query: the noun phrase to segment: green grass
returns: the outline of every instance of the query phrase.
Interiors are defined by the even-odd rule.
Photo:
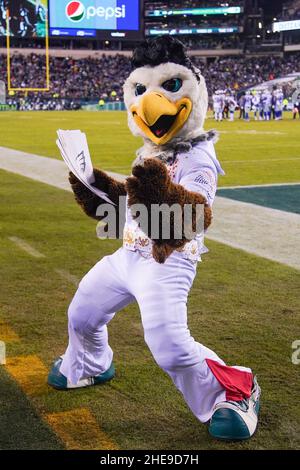
[[[191,331],[198,341],[215,350],[227,363],[247,365],[257,373],[263,390],[262,409],[259,431],[251,441],[237,444],[216,442],[209,437],[205,426],[198,423],[167,376],[156,365],[144,342],[139,313],[136,305],[130,306],[114,318],[109,327],[110,341],[115,353],[117,376],[111,383],[101,387],[64,393],[45,393],[29,400],[4,370],[0,370],[0,449],[62,448],[62,443],[38,416],[40,412],[56,412],[81,407],[89,407],[101,427],[120,449],[300,449],[299,367],[291,363],[292,342],[300,337],[300,272],[289,268],[210,241],[210,252],[201,264],[189,299],[189,320]],[[71,194],[0,170],[0,315],[20,336],[21,342],[7,345],[8,356],[37,354],[48,367],[55,358],[64,351],[67,341],[67,325],[66,310],[76,287],[59,277],[55,270],[63,269],[80,278],[103,256],[113,252],[121,243],[117,241],[99,241],[95,235],[95,223],[83,215],[75,203]],[[87,133],[93,161],[101,168],[127,174],[140,140],[132,137],[126,125],[126,113],[53,112],[18,113],[0,113],[1,145],[45,156],[60,158],[55,143],[57,128],[80,129]],[[288,114],[283,122],[217,123],[210,119],[206,122],[206,129],[215,127],[221,132],[217,152],[227,174],[219,180],[222,186],[270,183],[299,182],[300,159],[298,150],[299,123]],[[42,259],[34,259],[18,248],[9,240],[10,236],[21,237],[47,256]]]
[[[0,128],[6,131],[1,133],[1,145],[45,156],[59,158],[59,152],[55,144],[57,128],[80,129],[87,133],[88,140],[93,161],[101,168],[125,174],[129,173],[136,149],[141,144],[141,140],[133,137],[127,127],[127,114],[123,112],[79,112],[6,112],[0,113]],[[215,128],[220,132],[220,139],[216,147],[218,156],[226,172],[226,177],[220,178],[220,186],[293,182],[299,182],[300,167],[299,144],[299,120],[293,121],[290,113],[286,113],[284,121],[254,122],[246,123],[242,121],[216,123],[211,119],[206,120],[206,129]]]
[[[291,363],[292,342],[300,337],[300,272],[213,242],[208,242],[210,252],[199,266],[198,273],[189,301],[189,321],[192,334],[201,342],[213,349],[228,363],[247,365],[257,373],[263,390],[260,426],[257,434],[249,442],[224,444],[213,440],[208,436],[206,428],[193,417],[168,377],[156,365],[144,342],[138,309],[135,304],[117,315],[109,327],[111,345],[114,349],[117,375],[112,382],[101,387],[62,393],[46,393],[23,403],[17,385],[1,373],[1,398],[6,405],[1,412],[0,435],[0,448],[46,448],[61,448],[61,443],[37,418],[33,409],[55,412],[81,407],[89,407],[102,429],[123,449],[300,449],[299,367]],[[74,202],[71,194],[0,170],[1,183],[0,188],[1,211],[0,228],[0,314],[19,335],[22,342],[8,345],[8,356],[36,354],[49,366],[54,358],[64,351],[67,341],[67,325],[66,310],[75,290],[74,286],[63,280],[55,273],[55,269],[65,269],[79,278],[104,255],[112,252],[120,245],[119,241],[99,241],[95,235],[95,223],[84,216]],[[8,238],[13,235],[22,238],[46,255],[44,259],[34,259],[15,246]],[[16,425],[22,418],[21,432],[16,434]]]

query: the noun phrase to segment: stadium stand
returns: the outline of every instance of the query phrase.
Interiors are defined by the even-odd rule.
[[[216,0],[196,1],[184,0],[180,2],[170,0],[160,1],[145,1],[145,16],[144,20],[145,28],[145,35],[154,35],[161,31],[172,30],[172,34],[179,34],[181,40],[194,50],[201,49],[222,51],[223,50],[238,50],[242,51],[245,46],[245,38],[250,29],[251,40],[256,40],[257,26],[247,25],[248,14],[255,14],[257,21],[260,17],[260,11],[257,5],[258,0],[228,0],[224,2]],[[78,39],[54,38],[50,39],[51,47],[64,49],[75,48],[120,50],[131,49],[135,45],[130,41],[120,41],[116,40],[102,41],[82,38]],[[153,10],[165,11],[198,8],[223,8],[225,7],[240,7],[240,13],[221,14],[173,15],[153,15]],[[15,37],[11,39],[13,47],[43,47],[43,40],[37,38],[33,41],[30,37],[19,38]],[[0,47],[5,45],[4,38],[0,35]],[[211,31],[211,28],[218,28],[224,31]],[[180,34],[173,31],[177,29],[180,30]],[[199,28],[203,32],[199,33]]]
[[[286,2],[283,4],[283,8],[282,12],[279,16],[279,19],[283,21],[298,19],[300,19],[300,0],[293,0]]]
[[[145,35],[154,35],[160,33],[177,35],[191,49],[195,51],[201,50],[205,51],[205,55],[215,56],[265,52],[271,51],[280,53],[284,50],[300,50],[300,30],[282,35],[272,32],[272,25],[273,17],[268,17],[268,11],[276,12],[277,19],[294,19],[299,17],[299,0],[295,0],[287,2],[282,2],[282,9],[280,0],[270,7],[271,2],[264,0],[227,0],[226,2],[217,0],[196,1],[188,0],[177,1],[167,0],[161,1],[145,0],[144,17]],[[106,40],[79,38],[50,37],[50,46],[55,49],[108,50],[114,50],[118,51],[131,50],[135,46],[135,42],[131,40],[124,41],[116,39]],[[22,37],[11,37],[11,47],[24,48],[44,48],[43,38]],[[205,14],[201,13],[193,14],[174,14],[169,12],[175,10],[209,8],[233,8],[239,7],[239,12]],[[1,13],[0,15],[0,48],[5,46],[5,38],[1,30]],[[293,49],[285,49],[286,44],[293,44]],[[6,0],[0,0],[0,6],[4,4]],[[2,20],[2,30],[4,31],[5,25]]]
[[[263,82],[299,71],[300,47],[299,31],[283,34],[272,34],[272,26],[273,16],[268,18],[267,13],[260,8],[264,0],[209,0],[203,1],[187,0],[179,1],[175,0],[153,1],[145,0],[145,34],[170,31],[187,45],[194,61],[207,79],[210,97],[218,89],[229,89],[236,93]],[[75,109],[84,104],[103,102],[121,102],[123,98],[122,84],[130,69],[129,51],[133,46],[132,42],[108,41],[102,42],[82,39],[72,40],[52,39],[50,64],[51,84],[49,92],[37,93],[10,92],[6,103],[13,105],[19,109]],[[12,37],[12,47],[18,47],[12,50],[11,75],[11,87],[16,88],[43,88],[45,84],[45,58],[43,53],[44,41],[38,38],[32,39]],[[203,14],[192,15],[154,14],[154,11],[166,13],[177,9],[201,8],[240,7],[239,13],[221,14]],[[300,7],[300,0],[284,2],[284,8],[278,11],[278,20],[284,20],[299,17]],[[5,47],[5,38],[0,36],[0,79],[7,83],[7,73]],[[229,28],[234,26],[238,29],[233,33],[193,33],[193,29]],[[176,34],[182,31],[190,30],[188,34]],[[285,50],[295,51],[284,55]]]
[[[51,57],[50,65],[51,71],[51,88],[49,92],[41,94],[33,93],[26,94],[19,92],[9,97],[8,103],[13,104],[22,109],[66,109],[79,107],[82,102],[98,102],[101,98],[105,101],[122,101],[123,97],[122,85],[130,70],[130,61],[127,56],[120,54],[113,55],[103,54],[98,58],[89,57],[77,59],[66,57]],[[208,89],[210,96],[217,89],[231,89],[237,91],[270,80],[299,71],[300,53],[295,53],[283,57],[224,57],[205,63],[201,57],[197,56],[191,57],[207,79]],[[45,62],[44,56],[32,53],[28,57],[18,53],[12,56],[12,86],[19,87],[44,86],[45,74],[44,70]],[[0,55],[0,76],[6,78],[6,55]]]

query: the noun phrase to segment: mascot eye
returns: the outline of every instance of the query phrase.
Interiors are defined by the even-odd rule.
[[[177,92],[182,86],[182,80],[178,78],[174,78],[166,81],[162,84],[162,86],[166,91],[173,92]]]
[[[146,87],[143,85],[139,83],[137,83],[136,86],[135,91],[135,95],[137,96],[141,95],[146,92]]]

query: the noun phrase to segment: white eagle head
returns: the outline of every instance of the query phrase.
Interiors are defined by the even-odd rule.
[[[147,40],[137,47],[133,53],[132,64],[134,69],[124,84],[124,99],[128,113],[128,125],[133,135],[140,136],[146,141],[152,141],[156,146],[165,145],[172,142],[194,138],[203,132],[203,127],[208,105],[208,95],[204,78],[194,66],[187,55],[182,43],[170,36],[161,36],[154,39]]]

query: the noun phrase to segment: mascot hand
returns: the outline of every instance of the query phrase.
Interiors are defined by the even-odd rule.
[[[95,168],[93,169],[94,173],[95,181],[92,185],[108,194],[108,196],[117,206],[119,203],[119,196],[126,196],[126,191],[124,182],[120,182],[114,179],[101,170]],[[98,201],[98,205],[101,203],[102,199],[96,195],[85,186],[73,173],[69,173],[69,181],[76,198],[77,202],[83,203],[87,200],[94,199]]]
[[[128,202],[129,206],[136,204],[145,204],[147,208],[151,206],[151,204],[160,204],[166,202],[168,189],[171,182],[166,166],[158,159],[150,158],[145,160],[143,165],[138,165],[133,168],[131,177],[127,178],[126,187],[128,195]]]
[[[101,203],[102,200],[84,185],[73,173],[69,173],[69,181],[71,185],[76,201],[87,215],[97,220],[101,219],[95,215],[98,207]]]
[[[177,204],[183,206],[190,203],[194,208],[197,204],[204,205],[204,228],[206,229],[210,226],[212,219],[212,212],[210,207],[208,206],[206,198],[202,195],[188,190],[181,185],[172,182],[167,169],[166,165],[157,159],[149,158],[144,161],[144,165],[138,165],[133,168],[131,177],[127,178],[125,187],[128,195],[128,203],[129,207],[135,204],[144,204],[150,213],[152,204],[166,204],[170,205]]]
[[[170,178],[166,167],[163,163],[156,159],[153,158],[145,160],[144,165],[138,165],[132,169],[132,176],[127,179],[126,186],[128,197],[128,203],[130,207],[136,204],[143,204],[147,208],[148,214],[148,219],[144,227],[141,221],[141,229],[150,237],[152,224],[151,215],[151,204],[167,204],[170,206],[174,204],[178,204],[183,208],[185,204],[190,204],[193,208],[193,214],[191,222],[191,228],[195,231],[197,224],[195,207],[199,204],[204,206],[204,227],[205,229],[210,225],[212,217],[211,209],[207,204],[205,197],[200,194],[186,190],[183,186],[173,183]],[[160,263],[164,263],[170,254],[175,250],[182,249],[189,240],[183,236],[180,240],[172,237],[166,240],[160,237],[153,239],[153,248],[152,253],[155,260]],[[184,224],[184,217],[182,212],[180,219],[171,217],[171,233],[174,233],[175,226],[179,226]]]
[[[75,196],[76,201],[80,204],[84,203],[85,201],[93,198],[94,197],[94,193],[87,188],[71,171],[69,174],[69,181],[71,185],[71,187]]]
[[[69,175],[69,180],[77,202],[87,215],[97,220],[103,219],[103,217],[96,215],[98,207],[106,202],[90,190],[71,172]],[[120,182],[112,178],[104,172],[94,168],[94,173],[95,181],[92,185],[100,190],[105,192],[111,200],[116,206],[117,216],[123,220],[122,215],[120,212],[120,196],[126,196],[126,191],[124,182]],[[120,224],[116,224],[118,228],[117,233],[117,237],[119,237],[119,228]],[[126,209],[122,207],[122,211]]]

